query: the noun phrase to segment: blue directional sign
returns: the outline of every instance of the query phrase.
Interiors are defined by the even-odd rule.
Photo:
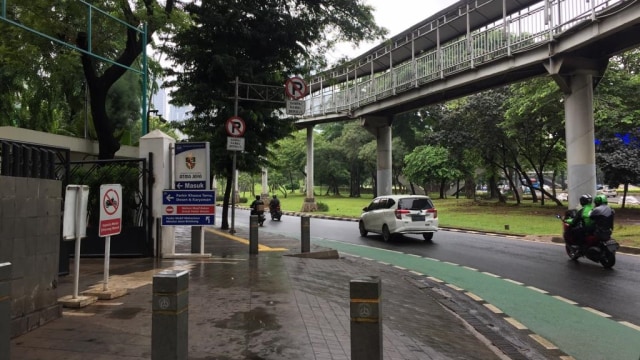
[[[162,225],[165,226],[211,226],[215,225],[215,215],[208,216],[202,215],[187,215],[183,216],[162,216]]]
[[[207,190],[164,190],[162,197],[162,224],[167,226],[176,225],[205,226],[211,226],[215,225],[215,191]]]

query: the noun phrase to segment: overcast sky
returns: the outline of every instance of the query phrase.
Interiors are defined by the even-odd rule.
[[[429,17],[435,13],[457,2],[456,0],[363,0],[368,4],[374,7],[374,15],[377,24],[388,29],[389,31],[388,37],[393,36],[407,29],[413,25]],[[368,43],[361,45],[358,49],[354,49],[350,44],[341,45],[330,57],[330,63],[344,56],[355,57],[379,44],[377,43]]]

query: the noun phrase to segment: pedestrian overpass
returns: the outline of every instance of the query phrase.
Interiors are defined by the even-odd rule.
[[[569,194],[596,193],[593,109],[593,89],[603,75],[611,56],[640,45],[640,2],[635,0],[462,0],[384,42],[345,64],[307,78],[309,93],[305,98],[305,115],[297,121],[298,127],[307,128],[307,164],[308,176],[306,209],[313,208],[313,128],[315,124],[357,119],[377,138],[378,171],[377,176],[379,194],[391,194],[391,125],[394,115],[537,76],[551,75],[565,95],[566,134]],[[577,207],[577,198],[570,196],[569,207]]]

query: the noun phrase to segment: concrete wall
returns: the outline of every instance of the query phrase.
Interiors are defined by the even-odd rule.
[[[51,134],[37,131],[9,126],[0,126],[0,133],[3,139],[26,142],[56,147],[69,148],[70,151],[71,161],[92,160],[96,159],[99,152],[99,145],[97,141],[67,136]],[[138,158],[138,147],[126,146],[123,145],[116,154],[116,158]]]
[[[16,337],[61,316],[62,308],[57,303],[58,298],[56,289],[58,278],[59,244],[61,229],[61,210],[62,198],[60,181],[54,180],[0,176],[0,263],[7,262],[12,263],[11,288],[11,337]]]

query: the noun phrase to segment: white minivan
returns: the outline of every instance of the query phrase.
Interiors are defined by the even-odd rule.
[[[364,237],[370,232],[382,234],[384,240],[389,241],[393,235],[400,234],[422,234],[424,239],[428,241],[432,239],[435,232],[438,231],[438,224],[437,211],[429,197],[422,195],[386,195],[377,197],[366,207],[364,208],[360,218],[359,225],[360,235]]]

